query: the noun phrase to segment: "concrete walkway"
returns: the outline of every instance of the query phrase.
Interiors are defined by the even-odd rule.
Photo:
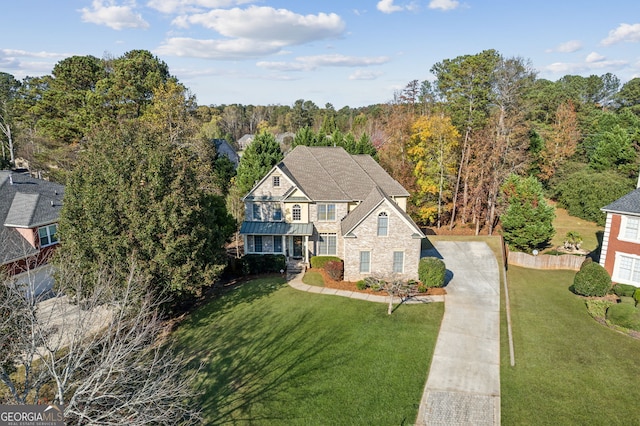
[[[500,289],[498,264],[492,251],[484,242],[435,242],[435,252],[427,255],[436,255],[444,259],[447,269],[454,274],[446,287],[445,311],[427,381],[421,402],[416,425],[500,425]]]

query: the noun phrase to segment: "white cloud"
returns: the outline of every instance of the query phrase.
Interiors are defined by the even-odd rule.
[[[444,10],[444,11],[456,9],[459,5],[459,1],[455,0],[431,0],[428,7],[431,9],[437,9]]]
[[[348,78],[350,80],[373,80],[384,74],[382,72],[367,70],[356,70],[355,72],[351,74]]]
[[[232,60],[254,58],[273,54],[278,52],[282,46],[281,44],[267,41],[263,42],[255,40],[242,39],[222,40],[200,40],[198,39],[177,37],[169,39],[153,52],[159,55],[166,55],[184,57],[193,57],[206,59],[227,60]]]
[[[335,54],[336,55],[319,55],[298,57],[292,62],[274,62],[262,61],[257,63],[257,66],[267,69],[281,71],[310,71],[322,67],[343,67],[366,66],[379,65],[389,62],[389,57],[358,57]]]
[[[147,6],[167,14],[178,13],[196,12],[201,11],[204,9],[212,9],[230,7],[254,2],[256,0],[148,0]]]
[[[39,52],[32,52],[23,50],[11,49],[0,49],[0,68],[7,70],[11,69],[15,78],[23,78],[29,75],[41,75],[50,73],[56,62],[72,55],[68,53],[58,53],[41,51]]]
[[[227,10],[223,9],[216,9],[205,13],[177,17],[174,23],[182,26],[199,25],[217,32],[227,37],[257,40],[268,40],[281,42],[283,45],[300,44],[312,41],[340,36],[344,31],[346,26],[343,20],[335,13],[320,13],[316,15],[300,15],[285,9],[276,9],[269,7],[251,6],[245,9],[235,8]]]
[[[571,40],[560,44],[552,49],[548,49],[547,52],[573,53],[579,50],[583,47],[581,42],[577,40]]]
[[[587,63],[592,63],[601,62],[605,60],[607,58],[601,55],[596,52],[591,52],[591,53],[587,55],[586,60]]]
[[[552,73],[565,75],[569,74],[574,75],[585,73],[601,71],[605,69],[615,73],[628,66],[629,65],[628,61],[620,60],[611,60],[607,61],[604,57],[600,60],[589,62],[587,56],[587,61],[574,63],[566,62],[557,62],[544,67],[544,70]]]
[[[610,31],[608,37],[602,40],[601,44],[605,46],[621,42],[640,42],[640,23],[631,25],[624,23],[619,25],[616,29]]]
[[[123,6],[119,6],[112,0],[93,0],[91,8],[81,8],[82,15],[81,18],[83,22],[93,23],[100,25],[104,25],[116,30],[120,30],[126,28],[141,28],[145,29],[150,26],[142,17],[139,13],[134,13],[135,2],[131,2],[130,5]]]
[[[157,49],[157,53],[180,56],[190,56],[213,59],[233,59],[252,58],[280,53],[288,46],[299,45],[315,41],[339,37],[344,31],[346,26],[343,20],[336,14],[320,13],[316,15],[300,15],[284,9],[276,9],[269,7],[251,6],[245,9],[236,8],[230,9],[217,9],[206,12],[189,15],[181,15],[174,19],[173,24],[182,27],[197,25],[214,31],[227,38],[202,40],[190,38],[170,38]]]
[[[377,9],[382,12],[388,14],[401,11],[405,9],[401,6],[399,6],[394,4],[394,0],[380,0],[377,4]]]

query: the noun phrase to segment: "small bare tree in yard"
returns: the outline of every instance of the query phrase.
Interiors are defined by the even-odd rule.
[[[107,267],[90,283],[74,268],[67,265],[57,269],[56,278],[59,295],[42,301],[10,282],[1,286],[0,317],[0,402],[12,404],[29,404],[42,403],[63,404],[66,424],[129,425],[166,424],[197,424],[200,420],[199,411],[191,405],[195,396],[193,382],[196,373],[186,374],[186,362],[162,337],[167,327],[159,313],[159,301],[152,296],[141,277],[132,268],[126,284],[117,283]],[[68,294],[79,295],[75,301]]]
[[[406,280],[402,278],[397,274],[388,275],[380,274],[375,274],[366,278],[365,281],[368,287],[375,290],[383,290],[387,292],[389,296],[388,314],[391,315],[393,311],[393,303],[395,298],[399,297],[401,303],[410,292],[410,287]]]

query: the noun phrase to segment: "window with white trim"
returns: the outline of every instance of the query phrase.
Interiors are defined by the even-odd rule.
[[[381,212],[378,216],[377,235],[380,236],[387,236],[388,234],[388,216],[386,212]]]
[[[52,245],[58,243],[57,232],[57,227],[56,223],[51,225],[45,226],[38,228],[38,234],[40,242],[40,248]]]
[[[627,284],[640,285],[640,258],[637,257],[619,254],[616,259],[616,267],[614,273],[614,281],[618,281]]]
[[[254,203],[252,209],[253,209],[252,213],[252,217],[254,221],[261,221],[262,219],[261,208],[260,204]]]
[[[292,220],[295,221],[301,221],[302,218],[301,206],[297,204],[295,204],[292,208]]]
[[[392,271],[395,273],[403,273],[404,271],[404,252],[400,251],[394,251],[393,254],[393,267]]]
[[[336,204],[318,204],[317,217],[318,221],[336,221]]]
[[[371,252],[369,251],[361,251],[360,254],[360,264],[359,269],[360,273],[369,273],[371,269]]]
[[[318,251],[317,255],[337,255],[337,237],[335,233],[320,233],[318,237]]]
[[[280,187],[280,176],[273,176],[272,180],[273,186],[274,187]]]
[[[636,241],[640,240],[640,218],[636,217],[623,216],[622,219],[620,237],[621,239],[628,240]]]

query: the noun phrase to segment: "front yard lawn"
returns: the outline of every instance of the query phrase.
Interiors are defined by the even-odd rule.
[[[587,312],[584,300],[569,291],[575,271],[541,271],[511,266],[508,271],[516,362],[515,367],[509,367],[508,348],[504,326],[502,335],[501,390],[503,424],[533,425],[606,424],[638,424],[638,402],[640,398],[640,341],[607,328],[597,323]]]
[[[203,393],[200,403],[206,424],[273,424],[336,425],[365,424],[369,425],[414,424],[427,375],[444,309],[442,302],[426,305],[402,305],[390,316],[386,314],[387,305],[336,297],[312,294],[298,291],[286,286],[281,278],[263,278],[244,284],[197,310],[174,333],[175,342],[193,359],[193,369],[202,362],[200,389]]]

